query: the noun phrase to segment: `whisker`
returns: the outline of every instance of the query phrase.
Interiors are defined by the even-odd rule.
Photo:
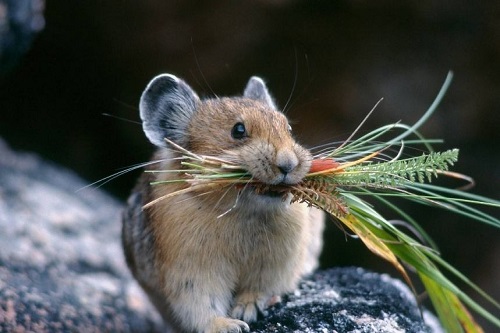
[[[218,99],[219,97],[212,88],[210,84],[208,82],[201,68],[197,54],[195,48],[193,40],[193,38],[191,38],[191,44],[193,53],[197,67],[198,70],[201,76],[203,81],[213,96]]]
[[[118,116],[107,113],[102,113],[103,116],[105,116],[116,119],[126,122],[127,122],[135,124],[141,125],[143,124],[139,121],[137,121],[133,120]]]
[[[111,175],[105,177],[85,186],[75,191],[77,193],[88,188],[96,186],[96,188],[99,188],[103,186],[109,182],[125,174],[138,169],[148,166],[166,161],[166,159],[161,159],[163,160],[158,160],[146,162],[139,163],[125,168],[124,170],[117,172]]]
[[[294,48],[295,62],[295,66],[294,79],[291,91],[287,100],[282,110],[283,113],[286,114],[288,106],[291,101],[296,88],[296,86],[298,79],[298,61],[297,50],[298,49]]]

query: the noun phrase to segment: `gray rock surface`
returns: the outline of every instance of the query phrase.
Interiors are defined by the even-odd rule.
[[[87,184],[74,174],[30,154],[12,152],[0,139],[0,332],[157,332],[162,329],[159,317],[130,275],[125,265],[120,243],[120,210],[123,205],[98,189],[76,191]],[[254,332],[440,332],[425,326],[409,290],[397,280],[357,268],[339,268],[320,272],[303,282],[294,294],[284,296],[282,302],[269,309],[266,317],[251,326]],[[436,322],[431,315],[428,323]]]
[[[0,332],[88,332],[113,331],[122,332],[153,331],[159,320],[146,298],[130,276],[124,261],[119,239],[121,204],[97,189],[75,192],[85,186],[85,182],[72,173],[43,161],[34,155],[13,153],[0,140]]]
[[[415,304],[413,295],[405,284],[384,274],[379,274],[367,271],[361,268],[336,268],[318,272],[300,284],[299,289],[293,294],[285,296],[282,302],[271,308],[265,319],[251,326],[252,330],[259,333],[312,332],[351,332],[359,333],[382,332],[442,332],[437,319],[427,311],[423,312],[425,322],[422,318],[419,310]]]

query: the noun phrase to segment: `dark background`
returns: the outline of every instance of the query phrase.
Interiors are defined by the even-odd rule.
[[[421,130],[428,137],[444,138],[446,142],[439,149],[459,147],[462,155],[454,170],[473,176],[478,184],[472,192],[499,199],[500,190],[499,116],[500,96],[500,12],[496,1],[471,2],[467,1],[357,1],[204,1],[48,0],[45,9],[45,27],[16,65],[0,77],[0,135],[15,149],[35,152],[50,160],[72,169],[91,183],[130,165],[147,160],[153,149],[143,134],[140,125],[101,115],[105,113],[135,121],[139,120],[137,106],[141,91],[153,76],[166,72],[182,77],[202,96],[240,94],[250,75],[262,75],[281,107],[289,100],[286,113],[294,122],[294,131],[301,142],[308,146],[345,139],[381,97],[385,99],[365,126],[365,131],[400,119],[409,124],[415,122],[433,101],[449,69],[455,72],[454,81],[438,111]],[[419,220],[439,244],[444,258],[464,272],[496,298],[500,300],[500,231],[438,210],[409,206],[407,210]],[[380,271],[391,270],[355,240],[347,239],[331,222],[326,233],[323,266],[360,265]],[[137,170],[105,184],[102,188],[125,200],[138,175]],[[498,210],[488,211],[498,217]]]

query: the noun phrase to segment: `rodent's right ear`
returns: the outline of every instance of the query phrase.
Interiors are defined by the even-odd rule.
[[[249,80],[245,89],[243,96],[247,98],[258,100],[265,102],[271,108],[276,110],[277,108],[272,97],[271,96],[264,81],[260,77],[254,76],[249,79]]]
[[[190,120],[196,109],[199,98],[189,85],[182,80],[171,74],[162,74],[152,79],[141,96],[139,108],[144,131],[149,140],[154,144],[161,147],[166,147],[165,137],[182,146],[186,144],[186,138],[185,133]]]

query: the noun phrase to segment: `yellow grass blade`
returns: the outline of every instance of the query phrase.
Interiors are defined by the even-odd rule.
[[[463,304],[454,293],[449,290],[444,288],[435,281],[424,274],[419,274],[419,275],[440,318],[443,325],[447,332],[458,332],[479,333],[483,332],[482,328],[477,324]]]
[[[403,266],[401,265],[393,251],[386,245],[386,240],[381,239],[376,235],[362,222],[352,214],[348,214],[345,216],[338,216],[337,218],[360,238],[370,251],[389,262],[401,273],[405,280],[412,289],[413,290],[412,282]]]

